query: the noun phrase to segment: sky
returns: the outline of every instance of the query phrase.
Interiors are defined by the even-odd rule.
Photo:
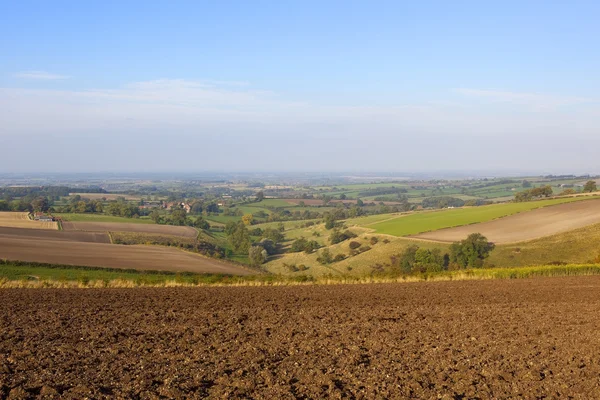
[[[63,1],[23,1],[3,3],[0,21],[0,173],[40,172],[301,171],[515,171],[547,173],[600,173],[597,152],[600,147],[600,52],[598,48],[600,1],[323,1]]]

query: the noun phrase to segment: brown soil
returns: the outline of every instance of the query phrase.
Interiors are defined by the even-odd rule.
[[[106,232],[110,231],[119,232],[130,232],[149,233],[169,235],[194,238],[198,236],[198,231],[191,227],[185,226],[176,226],[152,224],[122,223],[92,222],[63,222],[62,225],[64,230],[69,231],[77,230],[84,231],[95,231]]]
[[[413,237],[444,242],[460,241],[472,233],[481,233],[491,241],[499,244],[521,242],[568,231],[594,224],[600,223],[600,200],[589,200],[546,207],[510,216],[487,222],[459,227],[446,229],[420,234]]]
[[[218,273],[240,275],[248,275],[250,271],[238,266],[212,259],[206,258],[196,254],[182,251],[173,247],[134,245],[130,246],[99,243],[89,243],[42,238],[34,240],[27,236],[11,235],[0,235],[0,259],[60,264],[146,270],[185,271],[200,273]]]
[[[31,398],[47,395],[57,398],[182,398],[186,397],[287,399],[300,398],[597,398],[600,391],[600,343],[598,309],[600,305],[600,276],[530,280],[296,287],[158,289],[74,289],[0,290],[0,397]]]
[[[19,237],[24,239],[37,240],[41,240],[45,239],[70,241],[99,243],[111,243],[107,233],[99,232],[72,232],[36,229],[14,228],[0,227],[0,242],[3,238],[12,237]]]

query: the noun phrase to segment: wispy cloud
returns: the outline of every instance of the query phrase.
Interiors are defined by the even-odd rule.
[[[536,111],[541,111],[554,110],[558,108],[578,105],[598,103],[597,100],[581,97],[552,95],[548,94],[544,94],[521,92],[464,88],[458,88],[453,91],[466,96],[475,97],[489,100],[495,102],[509,103],[522,106],[526,106]]]
[[[68,76],[51,73],[44,71],[23,71],[15,74],[14,76],[18,78],[26,79],[43,80],[61,80],[69,78]]]

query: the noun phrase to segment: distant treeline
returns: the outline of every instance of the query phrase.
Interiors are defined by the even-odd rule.
[[[67,196],[71,193],[75,192],[82,193],[108,193],[103,189],[98,187],[78,188],[73,188],[65,186],[39,186],[35,187],[0,187],[0,196],[5,200],[12,200],[16,198],[33,197],[48,197],[57,199],[60,197]]]

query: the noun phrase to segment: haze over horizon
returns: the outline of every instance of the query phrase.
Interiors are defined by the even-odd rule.
[[[600,2],[584,1],[555,4],[540,1],[499,3],[395,2],[233,2],[229,3],[187,2],[152,4],[145,2],[32,2],[5,3],[0,19],[0,148],[0,170],[6,173],[100,171],[424,171],[537,171],[547,173],[597,173],[600,115],[597,39]]]

